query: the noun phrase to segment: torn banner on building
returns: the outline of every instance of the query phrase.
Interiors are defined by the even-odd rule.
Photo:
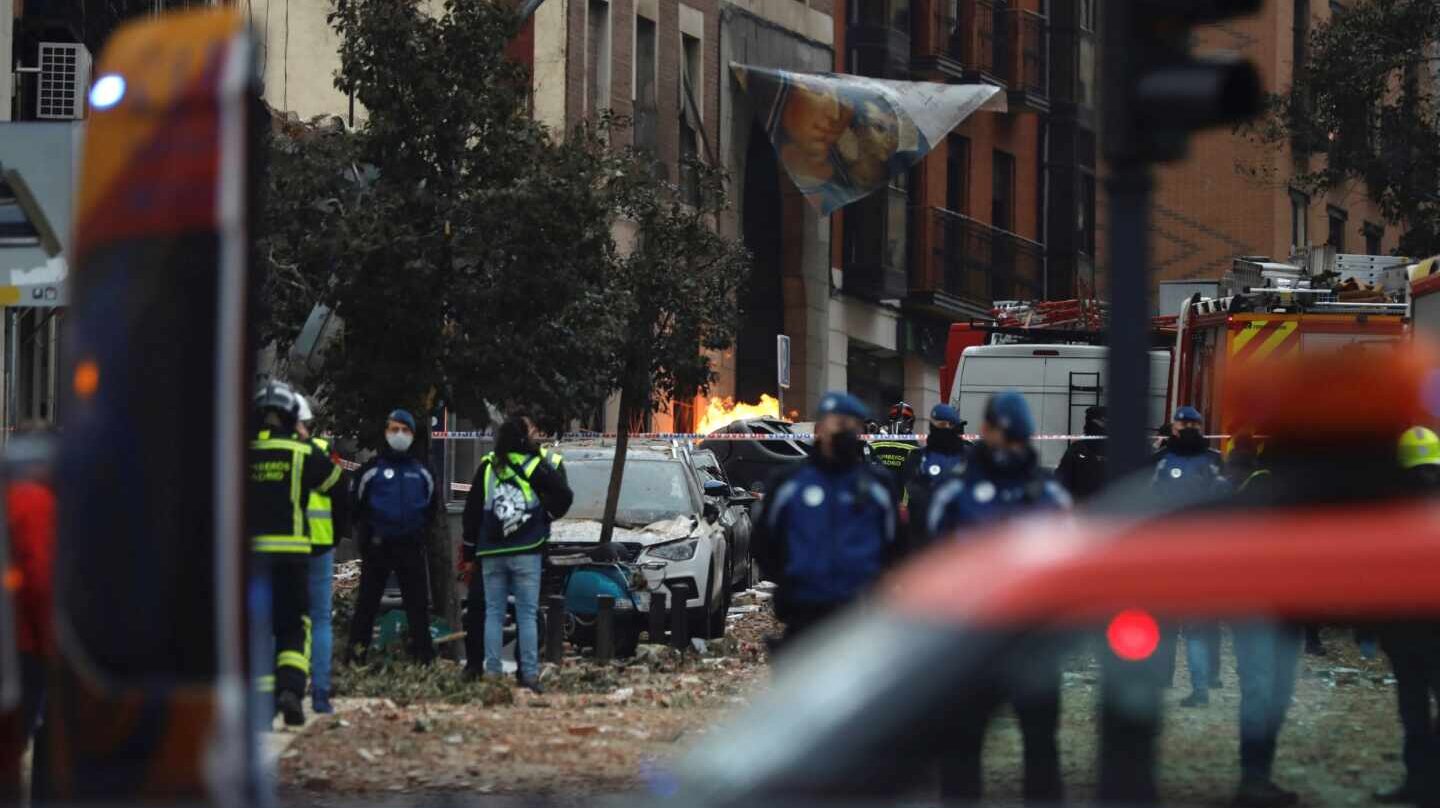
[[[732,72],[749,97],[783,165],[800,191],[827,215],[886,186],[890,179],[915,165],[952,130],[977,111],[1006,112],[1005,95],[994,85],[958,85],[873,79],[854,75],[800,73],[731,63]]]

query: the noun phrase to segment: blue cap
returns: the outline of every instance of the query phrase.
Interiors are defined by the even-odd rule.
[[[943,421],[959,425],[963,421],[957,408],[946,404],[938,404],[932,408],[930,415],[931,421]]]
[[[817,411],[818,416],[835,415],[850,416],[864,421],[870,417],[868,409],[862,401],[849,393],[832,391],[824,395],[820,401]]]
[[[1176,422],[1187,421],[1203,422],[1203,415],[1193,406],[1186,405],[1178,408],[1175,412],[1172,420]]]
[[[1006,391],[993,395],[987,405],[985,412],[986,422],[1000,429],[1008,440],[1025,441],[1030,439],[1036,430],[1028,403],[1020,392]]]
[[[388,420],[403,423],[414,433],[416,426],[415,421],[412,415],[406,410],[397,408],[388,414]]]

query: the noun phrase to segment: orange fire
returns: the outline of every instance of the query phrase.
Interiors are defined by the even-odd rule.
[[[737,403],[730,397],[707,399],[702,398],[697,401],[697,410],[702,412],[696,431],[700,433],[710,433],[738,420],[762,417],[780,419],[780,403],[776,398],[763,394],[758,404]]]

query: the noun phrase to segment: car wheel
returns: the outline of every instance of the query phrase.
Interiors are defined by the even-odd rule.
[[[734,583],[732,587],[733,591],[737,593],[741,593],[754,588],[760,581],[758,566],[753,558],[747,558],[743,563],[743,568],[738,578]]]

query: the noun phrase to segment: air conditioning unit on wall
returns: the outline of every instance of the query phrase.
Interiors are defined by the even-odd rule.
[[[91,57],[85,46],[78,43],[40,42],[38,72],[36,76],[36,118],[50,120],[71,120],[84,118],[85,113],[85,100],[90,81]]]

